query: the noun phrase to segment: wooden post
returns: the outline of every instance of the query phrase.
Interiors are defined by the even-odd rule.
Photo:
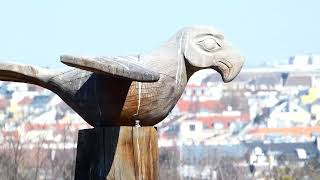
[[[156,130],[153,126],[143,127],[120,126],[122,127],[108,127],[80,130],[78,136],[78,141],[76,165],[75,176],[75,180],[106,180],[104,179],[113,180],[121,179],[132,180],[158,180],[158,157],[157,134]]]

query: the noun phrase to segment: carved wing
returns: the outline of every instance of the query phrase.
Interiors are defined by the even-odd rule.
[[[149,82],[153,82],[158,81],[160,77],[159,73],[153,71],[142,65],[144,64],[139,63],[136,58],[131,56],[115,57],[79,57],[67,55],[61,55],[60,58],[61,62],[69,66],[75,67],[81,69],[104,75],[127,79],[132,81]]]

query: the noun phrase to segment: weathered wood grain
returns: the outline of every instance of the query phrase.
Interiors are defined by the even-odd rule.
[[[155,128],[150,126],[151,127],[121,127],[119,137],[118,144],[116,152],[111,169],[107,177],[108,180],[122,179],[133,180],[158,180],[158,154],[157,137],[157,133]]]
[[[120,127],[111,127],[88,129],[79,131],[79,135],[77,155],[76,173],[75,177],[76,180],[93,179],[98,180],[102,179],[115,180],[121,179],[128,180],[158,180],[158,157],[157,134],[156,130],[153,126],[141,127],[136,127],[122,126]]]
[[[60,58],[61,62],[67,65],[81,69],[97,73],[120,78],[126,78],[131,81],[148,82],[153,82],[158,81],[160,77],[158,73],[153,71],[149,68],[145,68],[136,62],[139,61],[139,57],[128,56],[120,57],[122,56],[116,57],[81,57],[66,55],[62,55]]]

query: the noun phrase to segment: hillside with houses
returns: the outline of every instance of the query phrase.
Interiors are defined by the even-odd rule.
[[[314,55],[300,55],[291,57],[286,65],[274,66],[252,69],[245,69],[233,82],[226,84],[222,83],[220,76],[212,71],[204,71],[199,73],[188,84],[182,96],[176,106],[165,120],[157,125],[159,134],[160,166],[167,169],[171,174],[162,174],[163,178],[170,178],[175,172],[177,176],[187,178],[200,177],[204,179],[216,179],[222,175],[223,168],[219,174],[217,162],[221,162],[221,158],[213,160],[212,158],[223,157],[232,158],[231,162],[237,173],[248,172],[256,176],[272,172],[265,169],[291,165],[295,168],[303,167],[311,161],[319,159],[320,147],[320,71],[315,70],[320,64],[320,56]],[[91,127],[72,110],[56,95],[49,91],[37,86],[19,83],[0,82],[0,140],[1,148],[0,153],[10,150],[18,144],[20,149],[24,149],[30,153],[43,152],[43,158],[48,158],[54,161],[58,154],[66,151],[71,154],[74,160],[77,137],[77,130]],[[176,158],[177,164],[172,164],[169,158]],[[46,167],[50,169],[48,165],[42,165],[42,177]],[[28,166],[34,167],[33,162],[27,162]],[[203,163],[197,167],[194,161]],[[297,71],[287,71],[297,67]],[[36,147],[42,151],[35,150]]]

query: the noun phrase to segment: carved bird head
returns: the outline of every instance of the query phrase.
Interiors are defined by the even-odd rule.
[[[190,27],[185,28],[179,32],[176,40],[180,43],[181,47],[181,51],[184,56],[185,60],[196,70],[207,68],[212,68],[218,72],[221,76],[224,82],[229,82],[233,80],[239,73],[244,63],[244,59],[237,50],[232,47],[224,38],[223,34],[214,29],[215,28],[200,26]]]

